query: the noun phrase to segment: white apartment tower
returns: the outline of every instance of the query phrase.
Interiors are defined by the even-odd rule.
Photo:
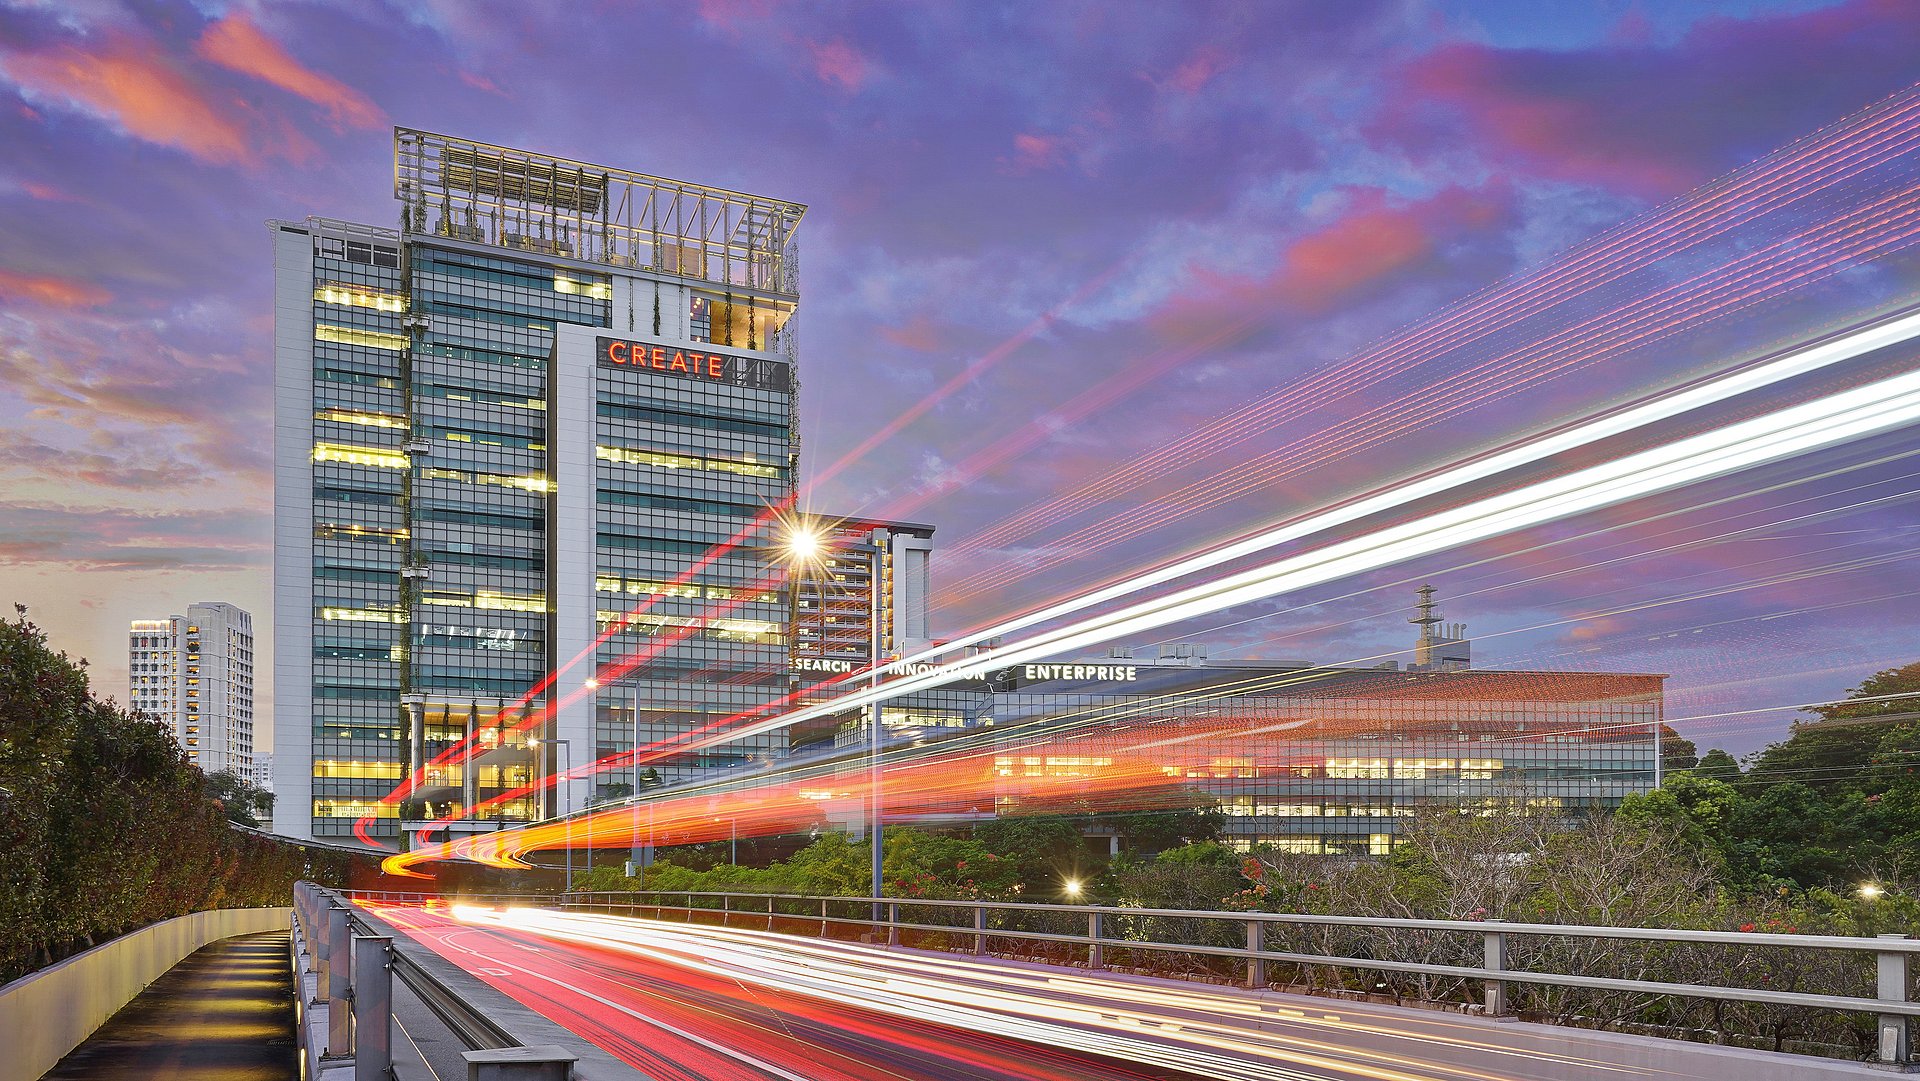
[[[129,632],[130,703],[135,711],[167,723],[192,762],[208,773],[231,771],[251,781],[254,774],[253,747],[253,637],[250,613],[222,601],[190,604],[184,616],[132,621]]]

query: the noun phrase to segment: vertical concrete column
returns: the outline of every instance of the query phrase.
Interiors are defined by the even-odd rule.
[[[328,1026],[327,1055],[344,1056],[350,1054],[352,1046],[351,1025],[352,1017],[350,1005],[352,971],[351,936],[348,910],[344,907],[333,907],[326,913],[329,966],[327,982]]]
[[[424,706],[417,702],[406,702],[403,708],[406,712],[409,730],[409,748],[410,752],[409,777],[414,779],[414,783],[424,786],[425,782],[420,775],[426,760],[424,753]]]
[[[1487,970],[1495,972],[1504,971],[1508,966],[1508,954],[1506,936],[1502,931],[1483,932],[1484,966]],[[1485,995],[1486,1014],[1491,1017],[1507,1016],[1509,1009],[1506,981],[1490,979],[1486,982]],[[1489,918],[1486,923],[1499,923],[1504,921]]]
[[[466,743],[471,753],[462,766],[462,794],[463,806],[469,813],[478,801],[477,792],[478,753],[477,733],[480,708],[476,701],[471,707],[467,715],[464,732]]]
[[[389,1081],[392,1075],[391,1034],[392,1026],[392,993],[390,959],[391,938],[357,935],[352,943],[354,984],[352,990],[354,1081]]]
[[[1879,1061],[1890,1064],[1906,1064],[1911,1057],[1912,1051],[1908,1017],[1900,1014],[1883,1014],[1878,1016],[1877,1053]],[[1877,953],[1877,998],[1883,1001],[1907,1002],[1909,953],[1890,950]],[[1904,941],[1910,937],[1904,934],[1884,934],[1877,937],[1883,940]]]

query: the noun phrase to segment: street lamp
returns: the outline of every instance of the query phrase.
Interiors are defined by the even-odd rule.
[[[883,895],[884,828],[883,823],[881,745],[882,716],[880,703],[876,700],[867,706],[871,858],[870,895],[874,899],[872,916],[877,922],[881,917],[880,899]],[[879,686],[882,644],[880,638],[882,557],[884,550],[880,543],[866,541],[846,544],[845,548],[866,553],[869,560],[869,687]],[[805,524],[797,524],[788,531],[785,550],[794,568],[803,568],[822,560],[826,547],[826,540],[822,533]]]
[[[1876,899],[1884,894],[1884,889],[1878,883],[1868,882],[1860,885],[1857,889],[1858,896],[1864,900],[1871,901]]]
[[[537,738],[529,740],[529,745],[538,748],[545,742],[561,747],[562,770],[559,778],[564,806],[562,812],[565,834],[565,859],[566,877],[565,892],[570,892],[573,873],[573,858],[571,842],[571,821],[569,816],[571,805],[570,792],[567,784],[570,771],[570,741],[566,739],[555,739],[544,741]]]

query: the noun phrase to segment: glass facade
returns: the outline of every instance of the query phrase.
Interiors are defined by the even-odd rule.
[[[1391,846],[1398,820],[1419,808],[1446,807],[1470,814],[1519,800],[1576,815],[1588,809],[1616,806],[1625,795],[1654,787],[1657,728],[1663,718],[1662,676],[1636,674],[1470,671],[1424,672],[1320,669],[1260,678],[1240,669],[1220,673],[1225,693],[1194,687],[1160,695],[1073,691],[996,693],[981,712],[1001,733],[994,775],[1014,786],[1020,777],[1077,775],[1098,787],[1104,774],[1139,776],[1143,765],[1177,789],[1217,802],[1226,816],[1226,839],[1238,848],[1264,843],[1296,851],[1340,855],[1381,854]]]
[[[298,837],[395,839],[404,823],[472,816],[456,830],[482,829],[577,808],[611,785],[573,782],[548,799],[518,790],[557,770],[676,735],[781,694],[787,670],[785,581],[757,529],[768,509],[790,501],[794,471],[792,314],[798,305],[792,235],[804,207],[401,129],[395,147],[402,231],[317,219],[270,223],[276,234],[276,520],[277,828]],[[702,369],[607,362],[599,344],[610,338],[700,356]],[[415,769],[425,780],[404,804],[383,800]],[[709,757],[658,763],[664,774],[724,763]],[[771,741],[729,749],[728,761],[781,749]],[[547,677],[584,654],[564,686]]]

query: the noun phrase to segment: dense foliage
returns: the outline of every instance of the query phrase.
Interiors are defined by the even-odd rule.
[[[84,667],[49,649],[44,635],[18,607],[15,620],[0,623],[0,983],[147,923],[207,908],[286,905],[292,881],[302,877],[343,883],[351,857],[288,844],[230,828],[229,810],[212,791],[246,796],[247,788],[210,780],[187,760],[168,729],[91,696]]]
[[[1710,751],[1696,768],[1671,776],[1661,790],[1627,799],[1621,814],[1638,822],[1665,822],[1708,856],[1724,884],[1739,893],[1777,894],[1815,888],[1848,889],[1862,883],[1902,883],[1920,877],[1920,723],[1914,719],[1913,695],[1920,695],[1920,662],[1877,673],[1858,686],[1846,702],[1813,710],[1815,717],[1796,725],[1790,737],[1757,753],[1746,770],[1723,751]]]

